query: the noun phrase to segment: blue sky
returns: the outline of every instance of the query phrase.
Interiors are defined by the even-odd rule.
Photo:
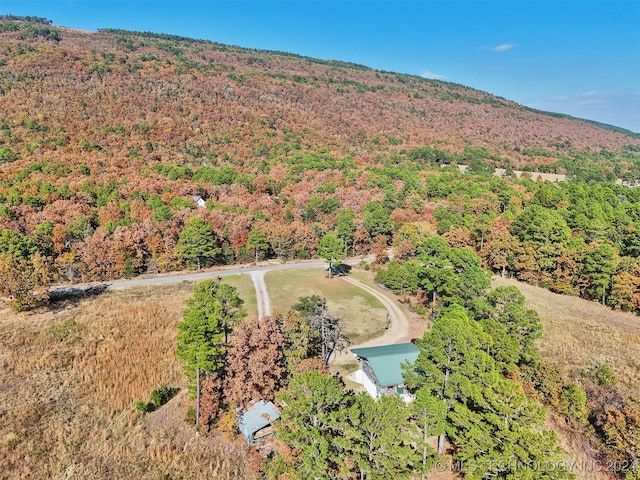
[[[610,1],[541,1],[521,0],[485,1],[425,0],[421,1],[313,0],[302,1],[130,0],[0,0],[0,13],[46,17],[58,25],[94,31],[106,27],[174,34],[252,48],[284,51],[313,57],[354,62],[377,69],[425,76],[457,83],[498,95],[531,107],[595,120],[640,132],[640,0]]]

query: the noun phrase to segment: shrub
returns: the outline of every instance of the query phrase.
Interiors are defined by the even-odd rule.
[[[196,421],[196,408],[192,406],[191,406],[186,410],[184,421],[189,425],[195,425]]]
[[[612,387],[616,385],[618,381],[615,375],[608,366],[604,364],[596,363],[580,373],[583,374],[581,375],[594,381],[597,385],[605,387]]]
[[[178,390],[177,388],[168,387],[164,385],[159,388],[151,392],[150,397],[150,402],[158,408],[165,404],[172,398],[177,394]]]
[[[139,412],[146,413],[152,411],[153,411],[153,404],[142,401],[138,401],[135,406],[136,410],[141,411]]]
[[[159,388],[152,391],[149,397],[149,402],[139,401],[135,403],[136,410],[145,413],[154,411],[165,404],[178,393],[179,389],[178,388],[170,387],[164,385]]]

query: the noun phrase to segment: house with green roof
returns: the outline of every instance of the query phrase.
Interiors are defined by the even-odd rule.
[[[382,395],[397,393],[408,400],[409,396],[405,390],[402,367],[403,363],[413,363],[418,359],[419,349],[412,342],[399,344],[350,349],[353,354],[359,362],[360,368],[352,377],[356,382],[362,384],[366,391],[376,400]]]

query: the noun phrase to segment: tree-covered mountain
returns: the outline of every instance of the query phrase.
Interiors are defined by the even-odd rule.
[[[45,19],[4,16],[0,21],[0,230],[3,236],[0,267],[8,279],[3,293],[15,296],[47,283],[112,279],[142,273],[254,260],[257,255],[284,259],[313,257],[323,236],[333,233],[347,245],[349,254],[378,251],[407,239],[405,232],[421,224],[489,255],[485,264],[561,290],[606,299],[609,293],[597,289],[616,273],[613,265],[602,279],[594,269],[592,282],[552,273],[573,270],[552,263],[569,249],[583,259],[585,244],[609,242],[614,250],[586,252],[606,256],[617,266],[619,257],[632,256],[637,242],[637,194],[613,181],[634,184],[640,179],[640,137],[630,132],[564,116],[540,112],[464,86],[335,61],[320,60],[279,52],[262,51],[161,34],[107,30],[91,33],[54,26]],[[507,177],[514,169],[567,174],[570,179],[603,186],[607,191],[591,195],[592,185],[577,190],[507,178],[470,178],[492,172],[495,167],[505,168]],[[553,221],[526,210],[532,202],[567,221],[567,231],[538,242],[519,223]],[[508,251],[499,247],[505,231],[519,242]],[[466,176],[446,166],[469,164]],[[619,305],[633,309],[632,290]],[[529,247],[545,252],[535,264]],[[264,239],[258,249],[249,239],[250,233]],[[566,235],[584,240],[568,245]],[[635,278],[634,266],[623,270]]]
[[[620,466],[610,474],[636,480],[639,428],[634,371],[618,389],[614,373],[598,361],[570,378],[536,349],[543,326],[515,287],[490,288],[492,272],[636,313],[640,310],[640,188],[640,135],[613,127],[536,110],[460,85],[280,52],[260,51],[161,34],[105,30],[93,34],[55,26],[45,19],[3,16],[0,27],[0,296],[10,296],[19,311],[47,302],[50,284],[113,279],[139,274],[263,260],[321,257],[332,263],[347,256],[374,254],[376,279],[396,293],[433,327],[417,342],[421,356],[404,372],[408,388],[417,398],[410,410],[391,396],[376,404],[369,397],[346,392],[336,378],[295,369],[307,360],[325,367],[324,331],[339,332],[337,318],[320,329],[300,311],[259,324],[255,318],[240,322],[242,301],[224,284],[207,283],[217,302],[205,316],[189,299],[177,343],[189,377],[204,368],[203,417],[233,429],[234,406],[260,395],[278,400],[283,408],[276,439],[281,445],[264,473],[272,478],[408,476],[429,471],[436,459],[425,442],[430,434],[449,438],[450,454],[467,478],[567,478],[559,447],[540,404],[598,448],[588,454],[602,464]],[[127,391],[127,382],[159,384],[149,364],[164,372],[173,364],[174,325],[183,302],[172,294],[171,308],[131,296],[100,308],[114,318],[78,307],[65,322],[32,327],[21,313],[6,322],[6,367],[8,391],[28,390],[28,407],[12,401],[5,419],[13,425],[0,444],[10,470],[24,476],[63,467],[106,479],[146,471],[190,479],[199,462],[214,463],[180,439],[167,452],[156,437],[137,442],[141,419],[125,409],[142,389]],[[217,451],[216,458],[240,459],[226,466],[227,478],[252,478],[247,450],[237,448]],[[84,388],[107,402],[96,423],[91,409],[80,406],[67,415],[62,398],[81,405]],[[327,419],[301,433],[299,419],[320,405]],[[542,173],[564,173],[569,182],[543,182]],[[168,333],[163,341],[148,340],[149,325]],[[46,455],[48,443],[64,454],[53,463]],[[222,372],[226,374],[228,405],[221,405]],[[81,441],[88,432],[110,448]],[[211,335],[189,335],[203,321]],[[210,358],[207,364],[194,353],[194,341]],[[162,353],[162,361],[152,362],[149,346]],[[139,401],[141,411],[163,403]],[[247,370],[248,361],[262,365],[262,372]],[[128,352],[124,339],[136,342]],[[30,373],[51,367],[47,375]]]

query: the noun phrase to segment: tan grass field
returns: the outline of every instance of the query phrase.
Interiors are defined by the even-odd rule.
[[[612,369],[620,382],[631,388],[640,389],[640,317],[626,312],[616,311],[595,302],[591,302],[574,297],[552,293],[544,289],[510,279],[494,277],[493,286],[513,285],[520,289],[526,299],[526,306],[537,311],[540,316],[544,331],[539,346],[544,357],[556,363],[570,376],[574,377],[583,369],[592,365],[596,362],[604,363]]]
[[[180,283],[171,285],[107,292],[99,296],[54,304],[50,310],[17,314],[2,306],[0,312],[0,479],[113,479],[202,478],[253,478],[247,466],[247,453],[241,442],[194,436],[192,431],[183,423],[185,395],[180,395],[159,411],[145,417],[134,409],[135,401],[147,400],[151,390],[164,384],[175,387],[184,387],[181,368],[175,357],[176,324],[181,320],[185,301],[192,293],[192,283]],[[172,412],[163,420],[158,420],[165,412]],[[154,429],[146,426],[155,418]]]

